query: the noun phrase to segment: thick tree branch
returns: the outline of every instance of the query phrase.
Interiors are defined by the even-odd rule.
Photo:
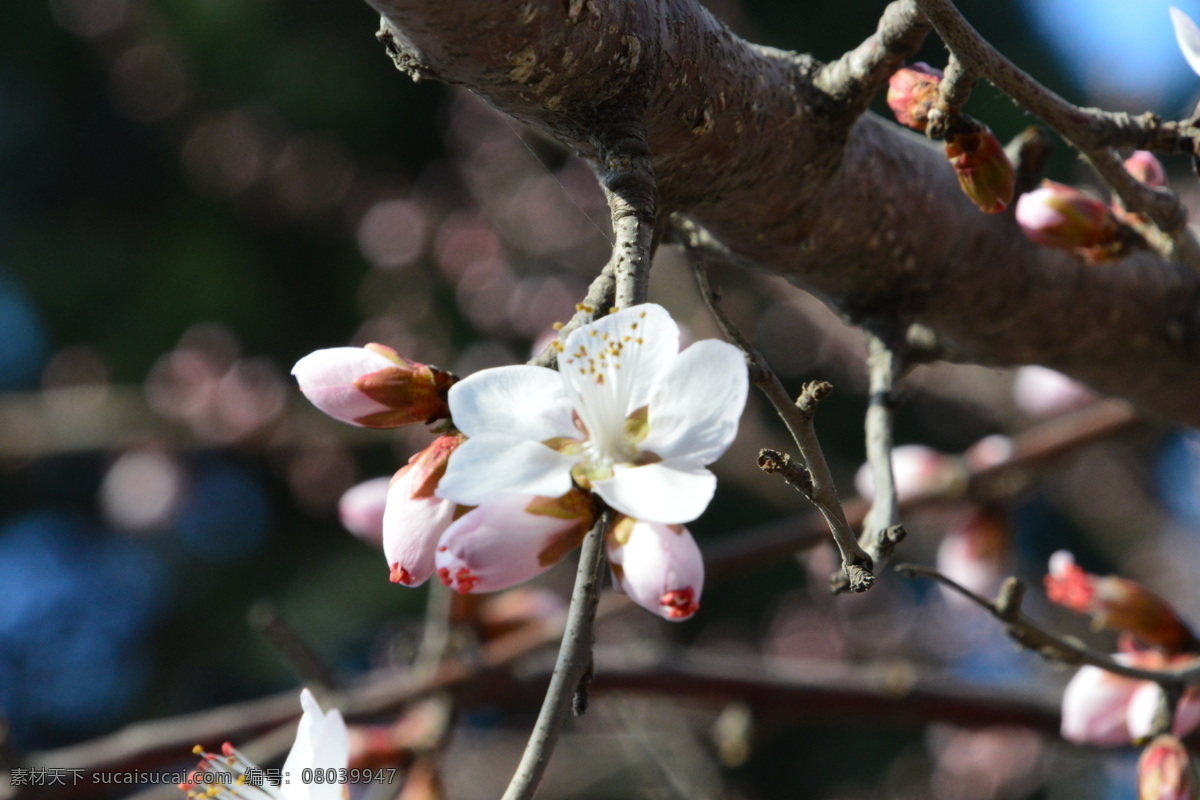
[[[1026,109],[1040,118],[1080,151],[1130,210],[1145,214],[1170,238],[1172,254],[1200,273],[1200,247],[1187,226],[1187,212],[1173,193],[1141,184],[1126,171],[1111,148],[1122,144],[1174,151],[1180,149],[1183,140],[1175,123],[1164,123],[1155,116],[1148,114],[1140,118],[1076,107],[1041,85],[993,48],[965,19],[950,0],[916,0],[952,53],[956,79],[963,70],[972,76],[982,75]],[[1136,141],[1121,141],[1129,137]],[[958,88],[961,99],[966,98]]]
[[[1027,241],[1006,215],[981,215],[964,196],[942,154],[928,142],[866,115],[848,130],[813,80],[820,67],[813,59],[745,43],[692,0],[591,0],[563,4],[555,0],[442,0],[370,0],[393,32],[392,48],[410,72],[469,87],[515,118],[534,124],[591,157],[597,155],[593,141],[615,109],[642,107],[659,195],[659,215],[683,211],[734,252],[811,289],[854,319],[883,314],[921,324],[935,334],[947,359],[995,365],[1041,363],[1066,372],[1105,392],[1123,395],[1158,413],[1192,424],[1200,423],[1200,342],[1196,275],[1151,253],[1136,253],[1101,269]]]

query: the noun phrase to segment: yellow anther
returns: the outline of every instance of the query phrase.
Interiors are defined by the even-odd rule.
[[[564,326],[565,325],[561,322],[554,322],[551,327],[555,330],[561,330]]]
[[[200,756],[204,755],[204,750],[201,745],[197,744],[192,749],[193,754]]]

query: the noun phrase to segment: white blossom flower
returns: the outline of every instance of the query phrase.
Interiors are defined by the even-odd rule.
[[[282,783],[277,786],[264,779],[265,772],[249,761],[229,743],[224,744],[221,755],[204,752],[198,745],[195,752],[202,757],[199,765],[180,786],[192,800],[345,800],[347,787],[336,781],[311,780],[313,775],[319,771],[320,777],[345,772],[349,759],[349,740],[344,720],[338,710],[323,711],[309,690],[303,689],[300,696],[303,711],[295,740],[281,771]]]
[[[716,340],[700,341],[680,353],[678,328],[665,309],[650,303],[622,310],[570,333],[559,357],[560,372],[534,366],[509,366],[480,371],[454,385],[448,394],[453,423],[470,438],[453,454],[437,494],[462,505],[477,505],[514,494],[559,497],[576,485],[593,490],[614,509],[641,520],[672,524],[693,520],[702,513],[713,495],[716,477],[705,467],[721,456],[733,441],[747,394],[748,379],[744,357],[736,347]]]
[[[1173,6],[1169,10],[1172,21],[1177,42],[1184,57],[1193,70],[1200,76],[1200,27],[1185,13]]]

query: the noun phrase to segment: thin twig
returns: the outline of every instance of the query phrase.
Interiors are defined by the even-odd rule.
[[[750,379],[770,401],[788,429],[799,449],[811,479],[811,491],[805,493],[825,518],[842,558],[842,565],[851,589],[857,592],[868,590],[874,581],[872,559],[860,546],[846,518],[832,476],[813,426],[816,404],[833,389],[827,382],[809,383],[794,403],[778,377],[771,369],[765,359],[733,323],[719,303],[719,295],[709,284],[703,256],[694,255],[693,269],[702,297],[725,335],[745,353],[750,367]]]
[[[540,781],[563,726],[572,709],[574,695],[592,660],[595,616],[604,560],[602,556],[604,535],[609,521],[609,514],[605,512],[585,538],[581,550],[574,589],[560,651],[539,716],[519,764],[501,800],[526,800],[532,797]]]
[[[427,590],[425,614],[421,637],[414,663],[415,669],[419,672],[427,672],[435,669],[444,659],[450,647],[454,596],[450,590],[431,582]]]
[[[857,118],[861,114],[899,66],[919,49],[931,27],[914,0],[896,0],[886,7],[879,20],[876,31],[859,45],[819,70],[813,81],[815,86],[840,103],[847,119]]]
[[[319,656],[309,642],[287,621],[273,604],[263,601],[252,606],[247,616],[249,624],[266,642],[272,646],[282,659],[303,683],[317,690],[328,691],[336,687],[332,672]]]
[[[621,124],[610,124],[595,140],[598,158],[597,169],[610,211],[615,242],[610,263],[614,262],[615,290],[615,306],[620,309],[646,301],[656,216],[657,188],[644,122],[632,119]]]
[[[1043,86],[1001,54],[974,29],[950,0],[915,0],[946,45],[964,68],[986,78],[1026,110],[1038,117],[1080,151],[1099,175],[1120,198],[1128,210],[1147,215],[1166,235],[1172,243],[1164,256],[1175,258],[1200,273],[1200,247],[1187,225],[1187,212],[1173,193],[1147,186],[1129,175],[1111,148],[1121,146],[1177,152],[1182,148],[1185,137],[1180,123],[1164,122],[1155,115],[1147,114],[1140,117],[1077,107]]]
[[[921,577],[936,580],[980,606],[1006,625],[1006,632],[1014,641],[1048,659],[1071,665],[1087,664],[1127,678],[1157,683],[1166,690],[1179,691],[1189,685],[1200,683],[1200,663],[1175,669],[1153,670],[1124,665],[1106,654],[1089,647],[1077,639],[1047,630],[1031,620],[1020,611],[1020,598],[1024,590],[1023,585],[1014,578],[1008,578],[996,601],[991,601],[973,592],[935,569],[913,564],[897,564],[895,570],[908,577]]]
[[[614,255],[590,285],[583,301],[576,306],[576,311],[569,321],[563,324],[556,337],[542,352],[528,363],[537,366],[552,368],[556,366],[558,353],[562,350],[562,344],[568,334],[584,325],[591,323],[599,315],[606,312],[614,303],[616,263],[619,259]]]

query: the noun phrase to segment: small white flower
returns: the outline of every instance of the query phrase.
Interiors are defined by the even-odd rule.
[[[483,370],[454,385],[448,394],[453,423],[470,438],[453,454],[437,494],[463,505],[478,505],[509,495],[562,496],[575,484],[594,491],[613,508],[639,520],[672,524],[690,521],[703,513],[715,489],[715,476],[705,467],[722,455],[732,442],[747,395],[748,379],[744,357],[736,347],[716,340],[700,341],[680,353],[678,328],[666,310],[658,305],[644,304],[617,312],[568,335],[559,358],[560,372],[534,366],[512,366]]]
[[[345,800],[347,794],[345,784],[303,779],[319,772],[321,777],[345,772],[349,759],[349,740],[344,720],[338,710],[323,711],[309,690],[303,689],[300,696],[303,711],[294,743],[281,771],[282,784],[277,786],[264,779],[265,772],[249,761],[229,743],[224,744],[221,755],[204,752],[198,745],[194,752],[202,757],[199,765],[180,786],[192,800]],[[206,782],[192,782],[202,779]]]

